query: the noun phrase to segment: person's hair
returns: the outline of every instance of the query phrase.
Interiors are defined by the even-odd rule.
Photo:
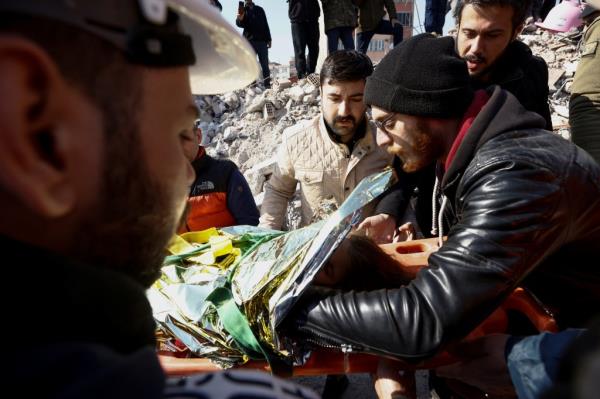
[[[102,112],[105,132],[109,135],[123,130],[123,126],[134,124],[137,109],[141,100],[141,75],[139,67],[126,61],[124,54],[113,45],[92,34],[60,22],[38,17],[33,18],[11,13],[1,13],[0,18],[0,34],[13,34],[24,37],[36,43],[47,52],[65,78],[82,92]]]
[[[513,30],[522,25],[525,21],[531,8],[531,0],[463,0],[458,2],[458,4],[454,11],[454,16],[457,25],[460,25],[463,10],[466,5],[471,5],[476,9],[489,7],[492,6],[508,6],[512,8],[513,12],[512,24]]]
[[[322,87],[324,83],[345,82],[364,80],[373,73],[373,65],[369,57],[366,55],[354,50],[340,50],[332,53],[326,58],[321,69],[320,76],[320,84]]]

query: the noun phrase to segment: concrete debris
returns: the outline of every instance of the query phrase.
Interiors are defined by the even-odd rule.
[[[287,210],[285,220],[282,229],[286,231],[291,231],[300,228],[301,224],[301,202],[300,195],[297,189],[294,196],[290,202]]]
[[[289,91],[289,95],[290,99],[291,99],[297,103],[301,101],[302,101],[303,97],[304,97],[305,93],[302,87],[298,86],[293,86]]]
[[[275,106],[270,102],[265,102],[263,112],[263,116],[264,120],[270,120],[275,118]]]
[[[579,53],[582,37],[582,33],[576,29],[566,33],[553,33],[541,29],[521,35],[520,39],[530,47],[533,53],[544,59],[548,65],[549,71],[549,77],[548,82],[550,94],[549,100],[554,131],[565,138],[570,139],[568,116],[568,105],[570,97],[570,90],[580,57]]]
[[[256,164],[246,171],[245,176],[248,181],[251,190],[254,196],[256,196],[263,191],[264,187],[264,183],[269,179],[273,172],[276,161],[276,157],[272,157]]]
[[[313,73],[306,77],[307,81],[311,83],[314,87],[318,89],[320,86],[320,75],[316,73]]]
[[[288,80],[278,80],[274,83],[273,87],[276,92],[280,92],[281,91],[289,88],[292,86],[292,82]]]
[[[327,217],[338,209],[337,203],[334,197],[331,197],[322,199],[315,210],[314,210],[312,219],[310,223],[314,223],[327,218]]]
[[[232,126],[228,126],[230,127],[225,128],[223,135],[223,140],[226,142],[231,142],[238,138],[239,134],[238,128]]]

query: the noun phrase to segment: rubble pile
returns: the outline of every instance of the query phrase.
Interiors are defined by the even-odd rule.
[[[520,39],[531,48],[534,54],[544,59],[548,65],[549,75],[548,83],[550,90],[550,106],[554,131],[569,139],[570,135],[568,122],[570,90],[579,60],[579,48],[581,44],[582,32],[576,29],[566,33],[552,33],[542,29],[537,29],[536,31],[521,35]]]

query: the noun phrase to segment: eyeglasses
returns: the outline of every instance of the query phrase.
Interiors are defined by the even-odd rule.
[[[376,127],[385,133],[389,136],[392,133],[389,131],[393,129],[396,122],[393,118],[397,115],[394,113],[392,113],[380,121],[376,120],[373,120],[374,123]]]

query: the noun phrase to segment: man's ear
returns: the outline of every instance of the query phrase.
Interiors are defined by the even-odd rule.
[[[518,26],[517,27],[513,33],[513,38],[512,36],[511,42],[517,40],[518,36],[522,33],[523,29],[524,29],[525,23],[523,23]]]
[[[45,51],[31,41],[15,36],[0,36],[0,133],[0,191],[6,192],[10,198],[19,202],[40,217],[55,218],[63,216],[73,209],[75,202],[75,190],[67,172],[68,152],[72,146],[70,133],[61,128],[61,119],[64,115],[65,82],[56,65]]]

